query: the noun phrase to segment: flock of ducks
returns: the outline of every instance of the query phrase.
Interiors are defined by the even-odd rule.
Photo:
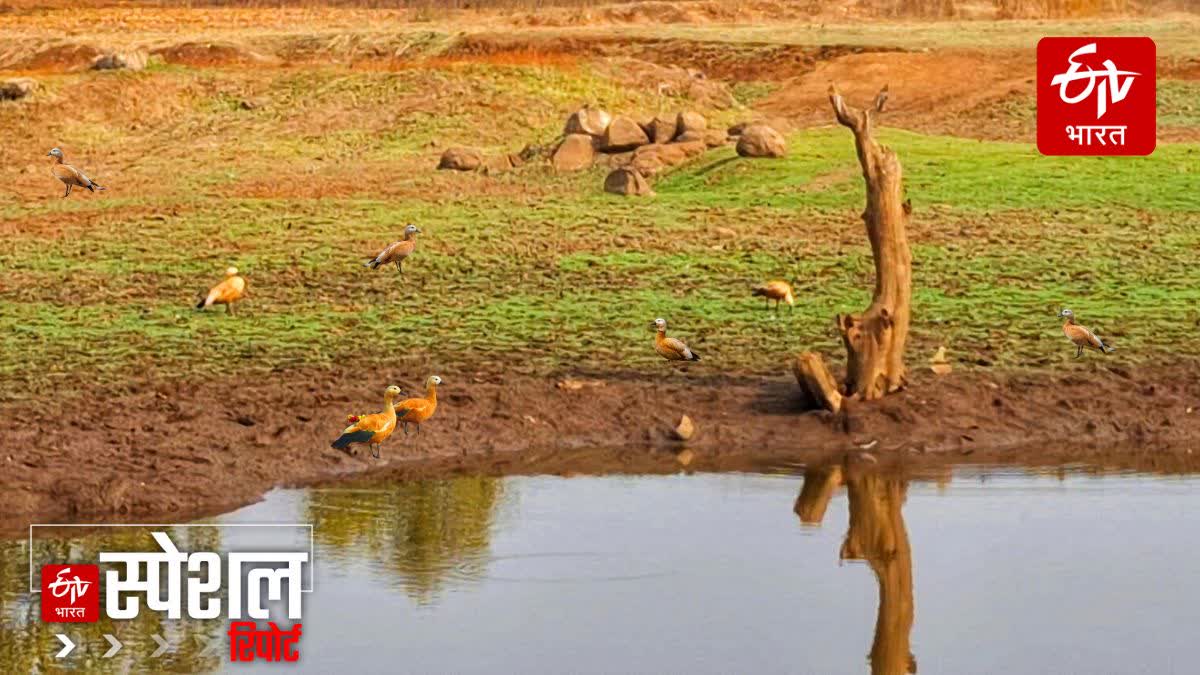
[[[395,400],[405,392],[395,385],[386,387],[383,412],[373,414],[348,416],[348,425],[330,447],[348,451],[353,444],[364,444],[373,450],[372,457],[379,458],[379,447],[400,425],[407,436],[411,424],[420,434],[420,426],[432,417],[437,408],[437,388],[443,381],[438,375],[432,375],[425,381],[426,393],[424,397]],[[247,296],[246,278],[240,276],[236,267],[228,267],[222,281],[200,296],[196,309],[205,310],[216,305],[224,305],[228,314],[233,315],[233,305]],[[422,231],[412,223],[404,228],[402,239],[386,246],[363,265],[374,270],[394,263],[398,273],[403,274],[403,262],[415,252],[416,237]],[[701,357],[682,340],[667,336],[667,320],[658,317],[651,326],[655,331],[654,350],[667,361],[699,361]],[[56,146],[47,155],[53,158],[51,174],[65,185],[64,198],[69,197],[73,187],[81,187],[93,192],[105,189],[72,165],[66,163],[63,151]],[[1086,328],[1077,324],[1072,310],[1064,309],[1058,315],[1065,320],[1063,327],[1064,334],[1076,347],[1076,358],[1082,357],[1085,348],[1107,354],[1116,350]],[[794,293],[790,284],[782,280],[773,280],[751,288],[751,296],[764,298],[764,308],[769,308],[773,299],[776,314],[781,303],[786,303],[794,311]]]

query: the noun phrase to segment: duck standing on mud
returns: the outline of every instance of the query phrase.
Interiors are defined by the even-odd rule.
[[[55,158],[51,166],[51,174],[66,186],[63,198],[69,197],[73,187],[78,186],[93,192],[107,189],[97,184],[73,166],[65,163],[64,154],[60,148],[56,147],[49,151],[47,156]]]
[[[371,260],[364,264],[367,268],[376,269],[383,265],[394,263],[399,273],[403,275],[402,262],[415,251],[416,235],[422,231],[413,224],[408,224],[405,229],[403,239],[390,244],[383,249]]]
[[[700,361],[700,356],[692,351],[682,340],[666,337],[666,331],[667,321],[662,318],[656,318],[652,327],[656,329],[655,346],[655,351],[665,359],[676,361]]]
[[[348,418],[351,423],[338,438],[331,443],[331,447],[337,449],[345,449],[355,443],[365,443],[373,447],[372,457],[380,459],[379,445],[393,433],[396,427],[397,415],[394,403],[396,397],[404,394],[398,386],[392,385],[385,390],[384,412],[360,416],[352,415]]]
[[[1077,348],[1076,358],[1080,358],[1083,354],[1085,348],[1100,351],[1107,354],[1113,352],[1115,348],[1108,346],[1097,336],[1091,331],[1080,325],[1076,324],[1073,312],[1068,309],[1063,309],[1059,314],[1059,318],[1064,318],[1063,332],[1067,337]]]
[[[226,278],[210,289],[196,305],[196,310],[204,310],[216,304],[225,304],[228,314],[233,315],[233,304],[243,298],[246,293],[246,280],[239,275],[236,267],[228,267],[226,271]]]
[[[788,282],[781,280],[773,280],[766,283],[752,287],[752,297],[764,297],[764,307],[768,306],[771,300],[775,301],[774,309],[778,313],[778,308],[781,301],[787,303],[792,311],[794,311],[794,299],[792,287]]]
[[[398,422],[403,426],[404,434],[408,435],[408,424],[416,425],[417,433],[420,434],[420,425],[432,417],[437,408],[437,386],[442,383],[442,379],[436,375],[432,375],[426,381],[426,396],[422,398],[410,398],[395,404],[395,412]]]

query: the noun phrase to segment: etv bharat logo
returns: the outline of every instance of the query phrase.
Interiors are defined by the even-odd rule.
[[[96,622],[99,618],[99,569],[97,565],[44,565],[42,569],[42,621],[53,623],[73,623]]]
[[[1149,155],[1156,146],[1155,73],[1156,48],[1151,38],[1077,37],[1046,37],[1037,44],[1037,138],[1039,151],[1046,155]]]
[[[311,564],[310,551],[230,552],[223,556],[215,552],[180,552],[165,532],[151,532],[160,552],[99,552],[99,562],[115,565],[105,572],[105,615],[111,620],[129,620],[138,616],[142,608],[165,613],[168,620],[181,620],[185,605],[188,618],[199,620],[232,619],[228,633],[231,661],[296,661],[299,657],[297,645],[301,635],[302,593],[312,590],[303,588],[303,567]],[[100,619],[100,570],[97,564],[48,564],[41,567],[41,615],[44,623],[73,623],[96,622]],[[282,630],[270,617],[269,602],[285,604],[287,618],[294,623]],[[76,647],[66,634],[58,634],[65,647],[56,657],[65,658]],[[119,639],[105,635],[112,647],[102,658],[109,658],[122,648]],[[161,656],[168,644],[158,636],[154,636],[160,647],[152,656]],[[266,622],[266,628],[260,628],[258,622]]]

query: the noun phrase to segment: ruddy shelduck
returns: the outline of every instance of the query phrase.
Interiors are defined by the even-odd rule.
[[[657,318],[653,323],[653,327],[656,331],[655,344],[655,351],[665,359],[676,361],[700,361],[700,356],[694,352],[681,340],[674,338],[666,337],[667,321],[662,318]]]
[[[93,181],[76,168],[66,163],[63,152],[60,148],[55,147],[46,155],[54,158],[51,167],[51,174],[65,185],[64,198],[68,197],[75,186],[85,188],[93,192],[106,189]]]
[[[1073,312],[1068,309],[1064,309],[1059,313],[1059,317],[1065,319],[1063,326],[1063,331],[1067,338],[1077,347],[1076,358],[1080,358],[1085,348],[1107,353],[1115,352],[1115,348],[1109,346],[1090,330],[1076,323]]]
[[[351,423],[330,446],[336,449],[345,449],[356,443],[363,443],[372,448],[372,457],[379,459],[379,446],[394,432],[397,422],[397,414],[394,405],[395,399],[404,393],[398,386],[392,385],[385,389],[384,412],[359,416],[350,416]]]
[[[775,301],[774,309],[777,313],[780,302],[785,302],[794,311],[794,299],[792,287],[788,282],[781,280],[773,280],[760,285],[752,287],[752,296],[757,297],[759,296],[764,297],[764,307],[768,307],[771,300]]]
[[[436,375],[431,375],[426,381],[426,396],[422,398],[412,398],[401,401],[394,406],[398,421],[402,426],[405,434],[408,435],[408,424],[416,425],[418,435],[420,431],[420,425],[432,417],[437,409],[437,388],[442,382],[442,378]]]
[[[402,262],[415,251],[416,235],[422,231],[413,224],[408,224],[405,229],[403,239],[389,244],[372,259],[365,264],[366,268],[377,269],[381,266],[394,263],[399,273],[403,274]]]
[[[228,267],[226,271],[226,278],[210,289],[200,302],[196,305],[196,309],[203,310],[217,304],[225,304],[228,314],[233,314],[233,304],[246,296],[246,280],[239,275],[236,267]]]

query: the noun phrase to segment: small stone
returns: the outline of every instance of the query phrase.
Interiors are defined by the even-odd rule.
[[[738,138],[736,149],[738,155],[744,157],[758,158],[767,157],[778,158],[786,155],[786,142],[781,134],[773,128],[764,124],[754,124],[745,128]]]
[[[450,147],[442,154],[437,169],[444,170],[472,171],[479,169],[483,162],[482,153],[477,149],[461,147]]]
[[[611,172],[605,179],[604,187],[605,191],[615,194],[630,196],[652,196],[654,193],[643,175],[634,169],[626,167],[620,167]]]
[[[690,440],[694,436],[695,430],[694,424],[689,416],[683,415],[674,430],[675,437],[679,440],[684,441]]]
[[[690,449],[685,449],[675,455],[678,463],[686,468],[694,459],[695,455]]]

